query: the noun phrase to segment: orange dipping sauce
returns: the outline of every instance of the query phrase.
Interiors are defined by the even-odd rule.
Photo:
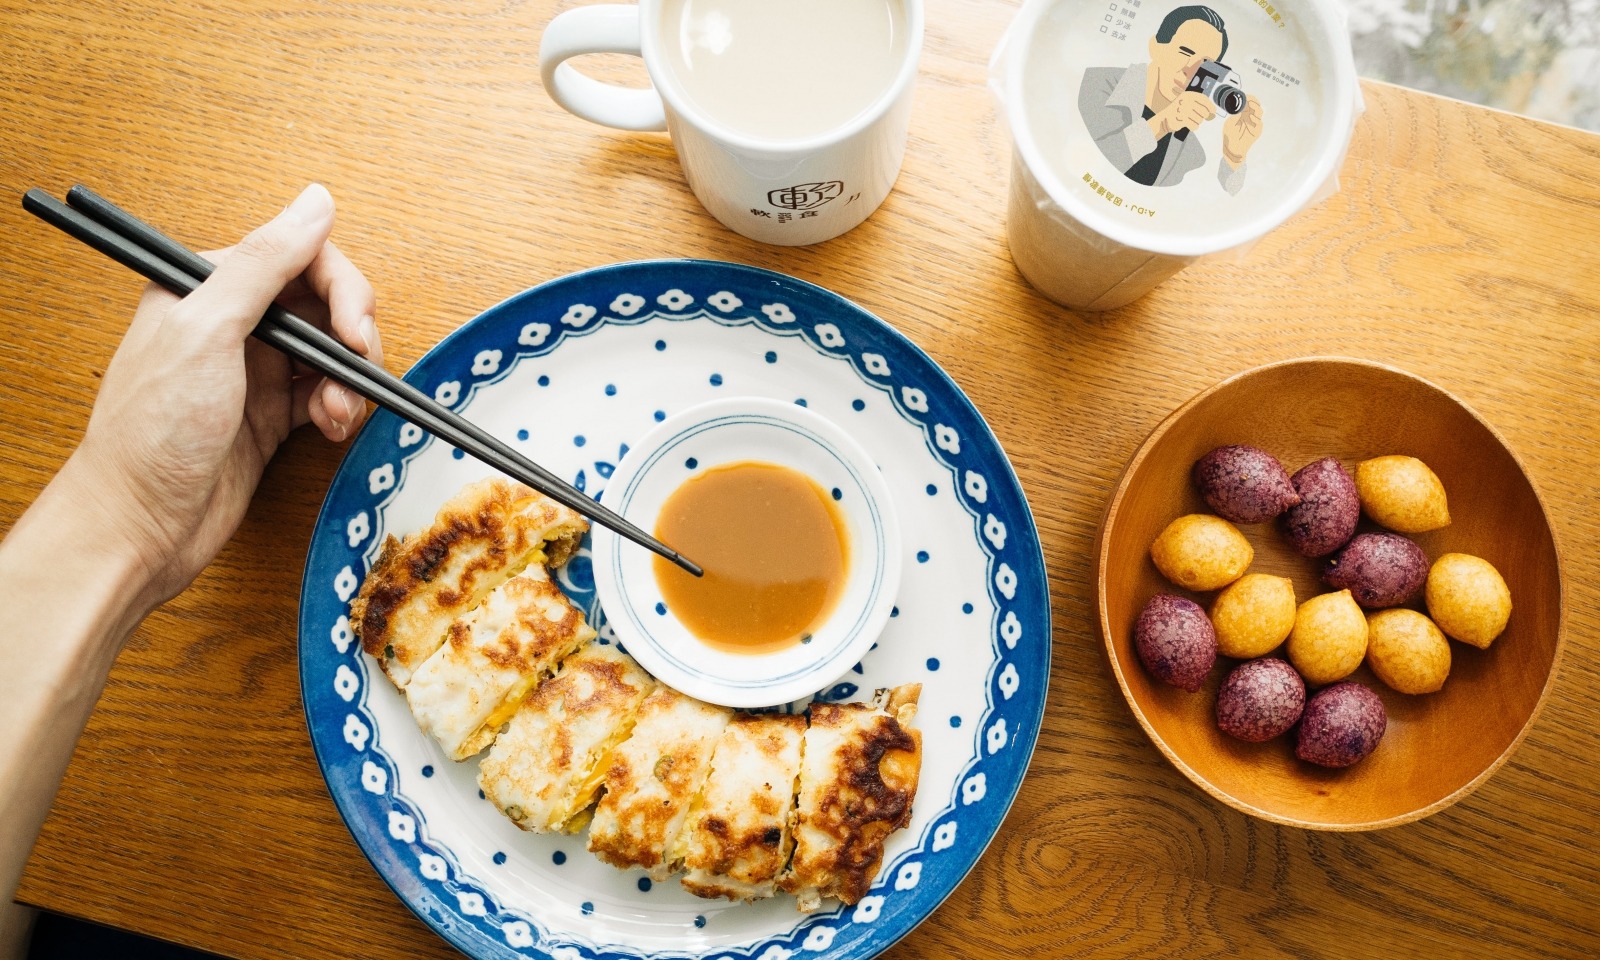
[[[665,500],[653,534],[703,567],[706,576],[698,579],[660,557],[654,557],[654,574],[666,604],[691,633],[712,647],[732,652],[759,654],[783,649],[808,639],[832,612],[844,590],[848,572],[849,544],[844,520],[829,494],[803,473],[780,465],[755,460],[717,466],[684,482]]]

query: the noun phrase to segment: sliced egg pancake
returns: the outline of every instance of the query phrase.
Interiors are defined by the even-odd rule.
[[[404,689],[417,669],[443,644],[451,623],[476,607],[491,591],[532,563],[562,564],[573,551],[589,525],[580,515],[518,483],[491,477],[468,485],[442,506],[429,528],[400,540],[390,535],[351,606],[351,622],[367,653],[375,657],[396,686]]]
[[[576,831],[587,822],[588,810],[598,792],[615,748],[630,736],[640,706],[656,685],[651,677],[615,646],[592,642],[565,660],[557,674],[526,695],[480,765],[478,782],[487,799],[524,830],[533,832]]]
[[[656,881],[665,880],[677,870],[681,857],[675,843],[695,798],[700,792],[711,769],[713,751],[733,715],[731,710],[706,704],[661,684],[642,704],[630,737],[615,750],[605,776],[606,791],[596,808],[590,827],[588,849],[602,860],[618,868],[645,867]]]
[[[823,898],[834,897],[852,905],[866,894],[882,862],[884,841],[890,833],[910,823],[921,762],[921,731],[908,727],[916,712],[921,684],[909,684],[879,692],[871,704],[812,704],[804,741],[798,798],[792,826],[796,847],[789,867],[779,879],[780,888],[796,895],[802,912],[817,910]]]
[[[420,728],[436,738],[452,760],[463,761],[492,743],[500,726],[508,720],[533,687],[556,670],[561,661],[597,635],[557,587],[542,564],[534,563],[492,591],[479,607],[450,625],[445,643],[416,670],[404,691]]]
[[[775,881],[794,847],[789,827],[807,722],[803,715],[740,714],[728,724],[716,746],[711,772],[681,837],[687,873],[681,884],[695,896],[745,901],[769,897],[775,894]]]

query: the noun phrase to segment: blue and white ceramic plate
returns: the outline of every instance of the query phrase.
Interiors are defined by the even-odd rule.
[[[993,837],[1022,780],[1040,727],[1047,689],[1051,639],[1047,580],[1037,533],[1018,482],[998,442],[967,398],[927,355],[883,322],[826,290],[769,271],[707,261],[655,261],[598,268],[546,283],[495,306],[448,337],[410,370],[408,380],[598,498],[630,444],[674,412],[724,395],[757,395],[810,406],[851,434],[875,459],[889,486],[902,527],[903,571],[894,613],[873,649],[813,696],[830,702],[864,699],[877,687],[920,681],[924,763],[912,824],[891,838],[873,891],[853,908],[829,900],[817,914],[801,915],[787,894],[751,905],[699,900],[677,886],[606,866],[585,851],[586,837],[523,834],[480,796],[476,762],[453,763],[416,727],[403,698],[353,640],[347,607],[385,535],[415,532],[461,486],[487,473],[482,464],[380,411],[354,441],[327,495],[307,558],[300,613],[300,678],[310,734],[332,796],[359,845],[402,900],[455,947],[475,958],[705,958],[741,960],[872,957],[908,933],[958,885]],[[560,583],[608,641],[613,637],[595,600],[587,549],[560,572]]]

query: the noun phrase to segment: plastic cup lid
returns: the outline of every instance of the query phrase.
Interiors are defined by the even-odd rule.
[[[1124,245],[1169,255],[1196,256],[1237,246],[1257,238],[1299,211],[1335,172],[1349,140],[1358,86],[1344,23],[1326,0],[1210,0],[1200,5],[1169,0],[1029,0],[1009,34],[1008,117],[1018,149],[1035,176],[1065,212],[1099,234]]]

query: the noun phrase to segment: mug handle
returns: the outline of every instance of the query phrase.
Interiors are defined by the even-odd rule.
[[[582,74],[564,61],[574,56],[596,53],[619,53],[642,57],[640,13],[637,5],[601,4],[573,8],[555,17],[544,30],[539,56],[543,86],[555,102],[578,117],[615,128],[637,131],[665,131],[667,127],[663,103],[656,89],[633,89],[600,82]]]

